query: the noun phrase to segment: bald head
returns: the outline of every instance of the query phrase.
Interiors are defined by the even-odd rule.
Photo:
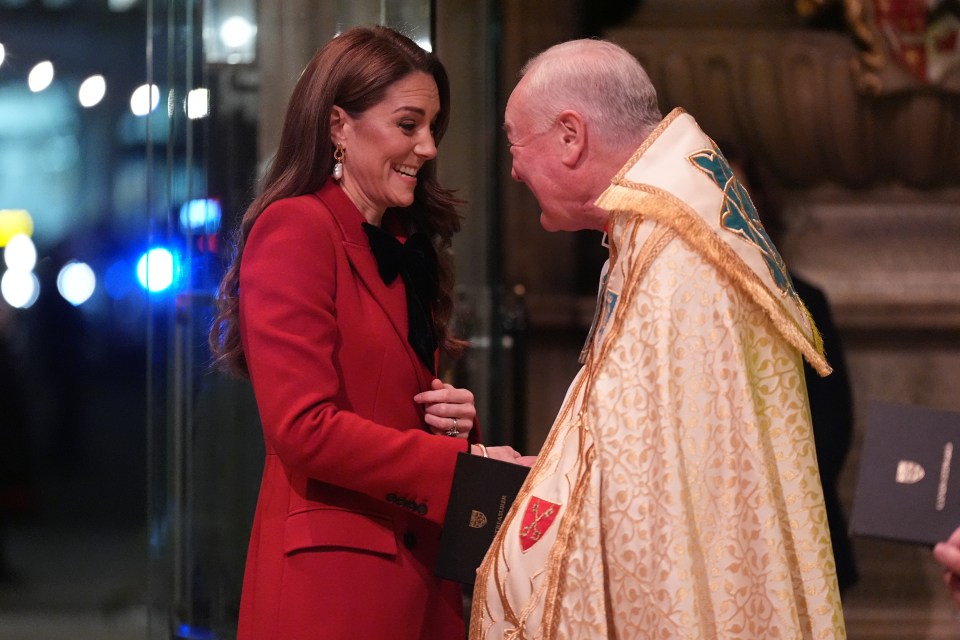
[[[635,150],[662,119],[657,100],[656,91],[647,74],[635,57],[618,45],[603,40],[581,39],[558,44],[533,57],[524,67],[516,91],[522,91],[530,108],[528,114],[538,127],[548,128],[558,114],[568,108],[581,113],[590,124],[592,132],[610,149]]]
[[[611,180],[662,119],[652,83],[636,59],[619,46],[600,40],[576,40],[557,45],[536,56],[524,68],[521,79],[507,102],[504,123],[512,158],[511,176],[529,188],[541,206],[541,225],[551,231],[605,228],[610,213],[596,206],[596,200],[609,186]]]

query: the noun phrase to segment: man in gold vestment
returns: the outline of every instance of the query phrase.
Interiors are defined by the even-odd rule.
[[[512,176],[529,187],[542,207],[541,224],[548,230],[598,229],[607,233],[610,256],[602,274],[596,314],[577,375],[534,466],[477,574],[470,627],[471,639],[611,638],[836,639],[845,635],[802,370],[803,356],[824,376],[830,371],[815,327],[793,288],[782,260],[760,224],[752,203],[714,142],[679,108],[662,118],[649,77],[634,58],[618,46],[596,39],[559,44],[531,60],[507,103],[505,125],[513,159]]]

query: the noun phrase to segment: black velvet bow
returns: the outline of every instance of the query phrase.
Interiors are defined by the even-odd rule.
[[[437,348],[437,337],[432,315],[431,303],[439,293],[436,253],[430,239],[423,233],[413,233],[404,244],[379,227],[363,222],[363,227],[369,238],[370,245],[378,264],[378,270],[385,284],[390,285],[399,274],[405,285],[408,315],[408,340],[422,362],[435,375],[435,352]]]

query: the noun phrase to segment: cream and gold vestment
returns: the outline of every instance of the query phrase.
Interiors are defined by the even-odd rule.
[[[612,638],[627,639],[833,639],[846,637],[815,454],[801,360],[802,355],[823,375],[830,371],[812,320],[795,293],[780,256],[759,223],[755,209],[719,150],[688,113],[675,109],[642,145],[597,202],[609,212],[610,257],[598,301],[598,315],[584,354],[584,366],[574,380],[537,461],[479,569],[472,607],[470,639]]]

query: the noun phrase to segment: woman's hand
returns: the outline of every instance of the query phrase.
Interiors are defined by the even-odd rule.
[[[944,580],[956,604],[960,608],[960,527],[958,527],[946,541],[938,543],[933,550],[933,556],[944,568]]]
[[[485,447],[475,444],[471,446],[471,454],[487,457],[528,467],[532,466],[536,460],[536,456],[524,456],[509,446],[491,446]]]
[[[456,388],[435,378],[431,384],[431,390],[419,393],[414,397],[414,401],[425,405],[425,420],[432,433],[445,436],[467,438],[474,425],[476,411],[473,394],[467,389]]]

